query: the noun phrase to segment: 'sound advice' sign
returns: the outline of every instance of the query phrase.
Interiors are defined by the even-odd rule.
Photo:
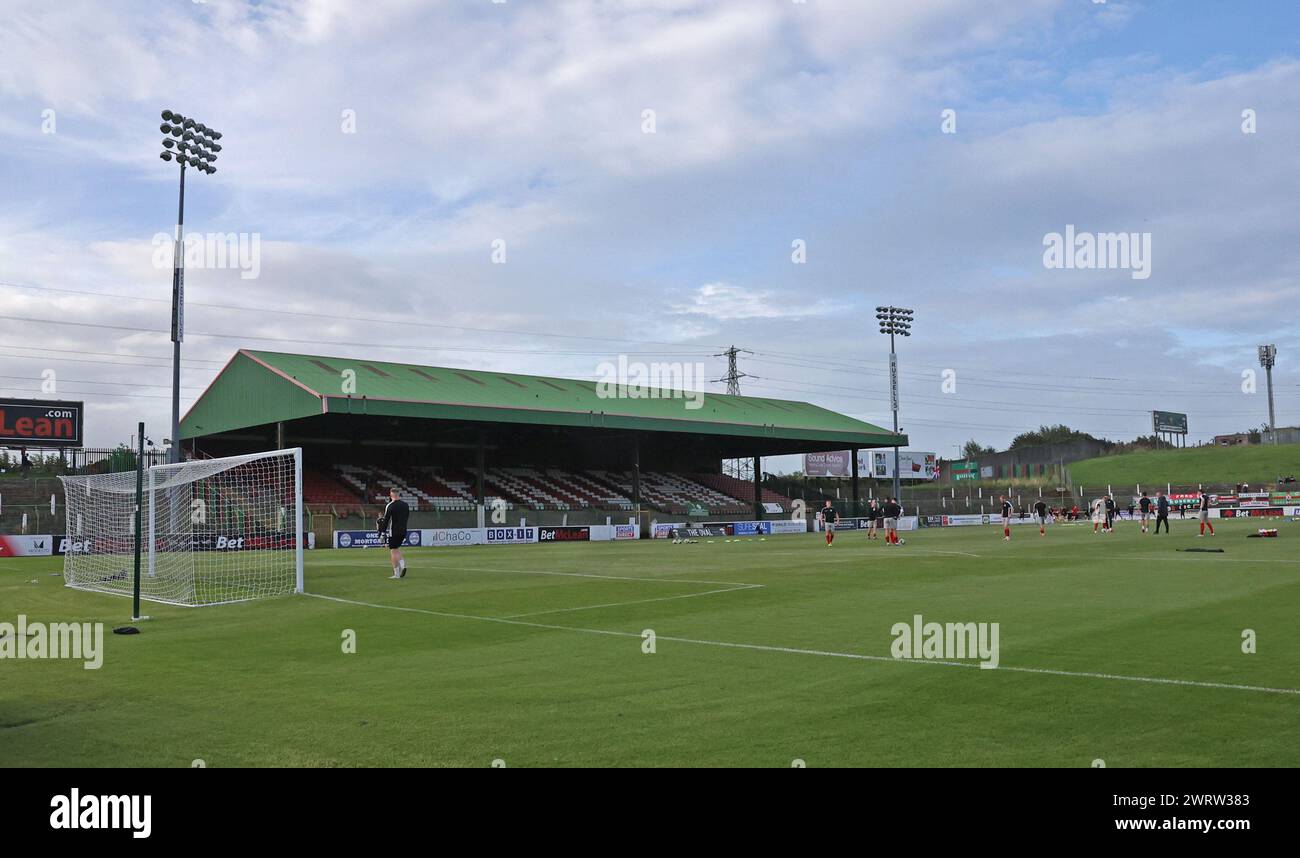
[[[0,445],[17,446],[80,447],[83,442],[84,402],[30,400],[22,399],[0,399]]]

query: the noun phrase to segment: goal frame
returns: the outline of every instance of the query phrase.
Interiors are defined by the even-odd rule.
[[[303,495],[303,448],[294,447],[202,460],[194,460],[156,465],[138,470],[143,472],[131,499],[136,515],[144,518],[135,529],[137,557],[143,547],[146,560],[145,574],[151,577],[157,576],[158,566],[156,530],[158,495],[155,486],[160,475],[179,472],[198,462],[220,462],[224,459],[239,460],[240,465],[274,457],[292,458],[293,468],[294,583],[292,594],[305,593],[304,556],[307,536],[304,532],[305,502]],[[133,595],[137,605],[140,600],[183,607],[204,607],[248,601],[266,597],[257,595],[223,601],[191,603],[143,594],[138,574],[131,594],[79,586],[68,582],[68,559],[65,555],[64,570],[65,586],[113,595]],[[72,534],[72,505],[65,501],[65,532]]]

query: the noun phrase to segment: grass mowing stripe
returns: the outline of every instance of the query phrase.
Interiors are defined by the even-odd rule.
[[[787,654],[816,656],[863,661],[918,664],[973,669],[981,669],[977,663],[922,659],[897,659],[893,657],[748,643],[716,641],[656,635],[656,640],[695,645]],[[1287,695],[1300,695],[1300,689],[1274,688],[1241,684],[1127,675],[999,665],[993,670],[1010,672],[1155,684]],[[421,614],[445,618],[497,623],[549,630],[641,639],[642,633],[602,629],[593,629],[532,622],[510,617],[488,617],[437,611],[421,608],[386,605],[313,593],[305,593],[314,598],[369,608]]]
[[[509,615],[505,619],[516,619],[560,613],[594,610],[604,608],[622,607],[631,605],[678,600],[753,589],[762,589],[765,585],[749,584],[743,584],[738,586],[701,592],[612,603],[546,610],[519,614]]]

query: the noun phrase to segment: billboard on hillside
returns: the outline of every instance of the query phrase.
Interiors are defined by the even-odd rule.
[[[1153,429],[1155,433],[1188,434],[1188,423],[1187,414],[1181,413],[1158,411],[1153,411]]]
[[[975,480],[979,478],[979,467],[978,462],[969,460],[965,461],[955,461],[949,463],[950,476],[953,481],[968,480]]]

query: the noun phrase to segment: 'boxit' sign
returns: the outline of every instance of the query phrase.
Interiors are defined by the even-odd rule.
[[[0,445],[6,446],[63,447],[80,447],[83,442],[83,418],[84,406],[83,402],[29,400],[21,399],[0,399]]]

